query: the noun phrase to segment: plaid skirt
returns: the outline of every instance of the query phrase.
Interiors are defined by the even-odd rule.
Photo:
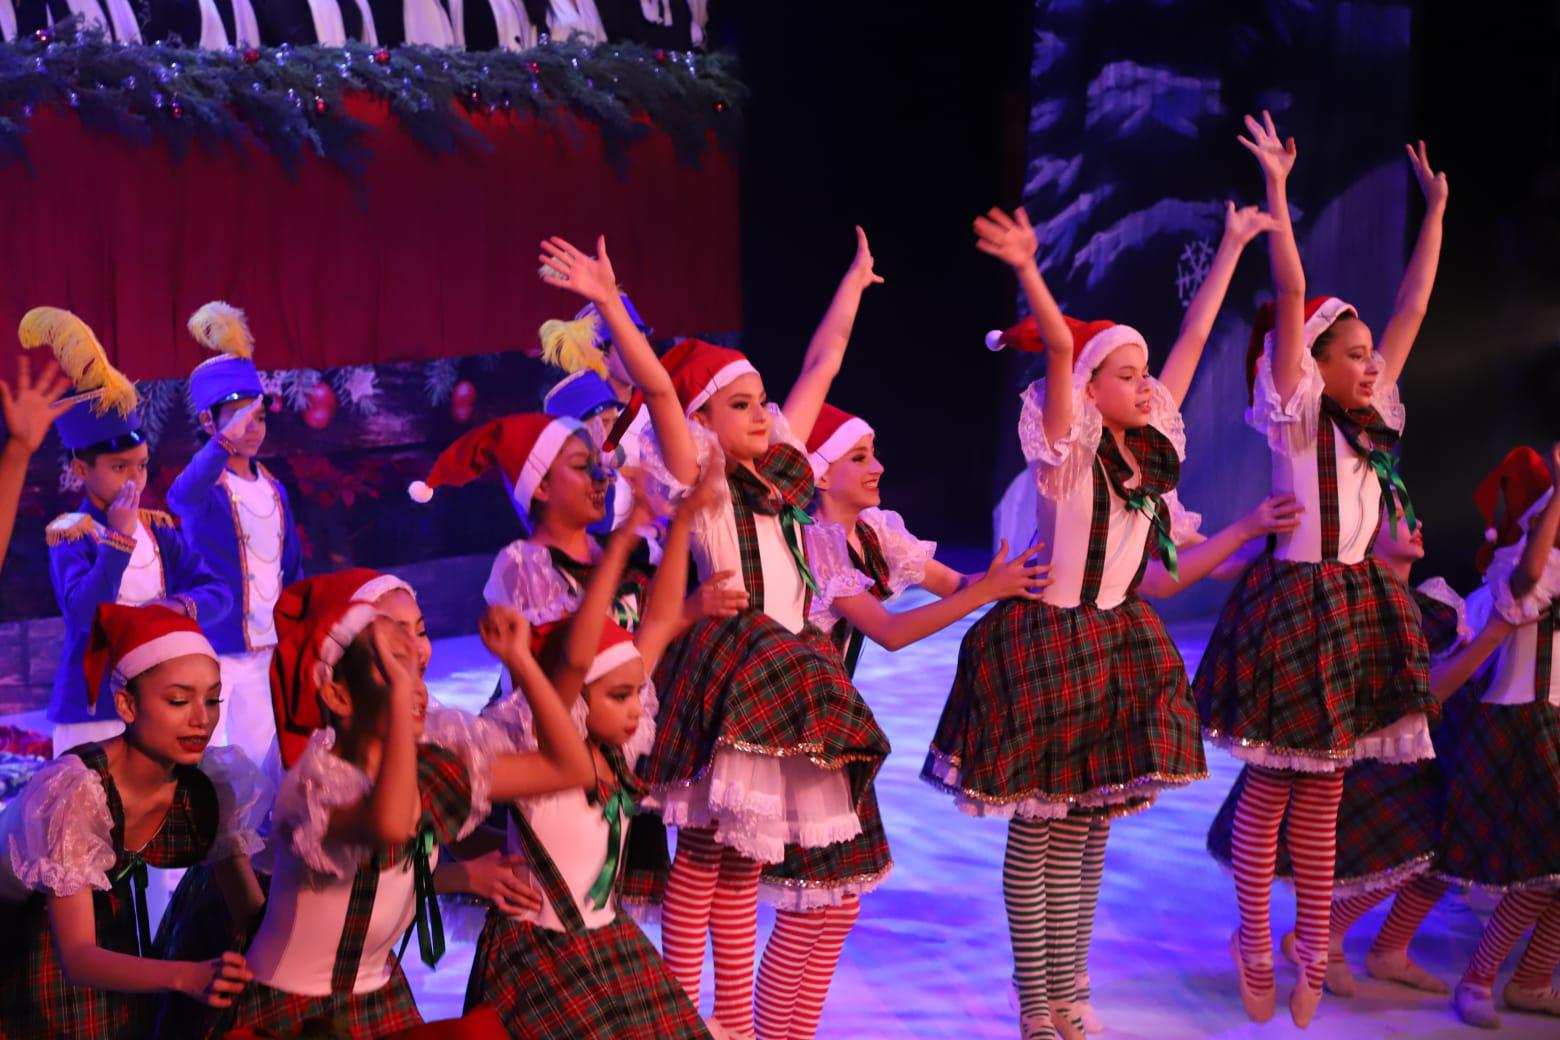
[[[1197,717],[1187,690],[1185,665],[1156,612],[1135,597],[1110,611],[1087,605],[1067,609],[1029,600],[1005,600],[976,623],[962,640],[957,672],[922,772],[922,779],[953,794],[963,809],[971,814],[1041,818],[1145,808],[1156,791],[1207,778]]]
[[[66,978],[56,953],[44,895],[35,894],[20,904],[0,904],[0,1002],[0,1039],[14,1040],[142,1040],[151,1030],[156,1014],[156,995],[104,991],[71,984]],[[128,936],[129,949],[135,950],[134,932]]]
[[[511,1036],[525,1040],[584,1040],[660,1040],[664,1038],[710,1038],[702,1020],[645,935],[621,912],[611,924],[589,931],[567,932],[538,927],[491,911],[476,948],[466,995],[466,1010],[485,1003],[495,1007]]]
[[[654,792],[695,781],[709,769],[717,750],[728,749],[775,757],[805,756],[822,769],[846,769],[853,800],[859,802],[889,751],[888,740],[845,672],[828,637],[811,626],[795,635],[766,615],[752,612],[733,617],[701,619],[668,647],[656,669],[655,681],[660,703],[655,744],[640,765],[640,776]]]
[[[1375,560],[1359,564],[1291,562],[1264,556],[1249,565],[1221,612],[1192,686],[1207,738],[1245,760],[1278,767],[1330,770],[1355,758],[1357,740],[1418,712],[1433,722],[1440,712],[1429,690],[1428,653],[1418,610],[1407,587]]]
[[[187,869],[171,897],[157,930],[154,945],[157,957],[168,960],[209,960],[227,951],[244,951],[260,918],[236,929],[230,920],[227,903],[210,864],[198,864]],[[157,1022],[152,1036],[169,1040],[181,1040],[205,1035],[220,1015],[220,1011],[179,993],[167,992],[157,995]],[[256,873],[262,892],[268,891],[270,875]]]
[[[766,864],[761,875],[760,895],[765,901],[783,909],[800,911],[838,904],[848,895],[857,895],[874,890],[890,873],[893,863],[873,786],[862,800],[859,811],[862,833],[854,839],[821,847],[786,846],[784,861],[774,864]]]
[[[630,822],[617,890],[618,904],[639,920],[656,919],[663,901],[670,868],[670,860],[666,826],[659,816],[642,810]]]
[[[399,963],[393,963],[391,978],[384,986],[366,993],[323,996],[308,996],[289,993],[252,981],[219,1019],[208,1036],[216,1040],[232,1029],[244,1027],[288,1037],[300,1031],[306,1022],[317,1019],[332,1024],[338,1034],[350,1036],[357,1040],[371,1040],[422,1024],[412,992]]]
[[[1560,889],[1560,708],[1544,701],[1516,705],[1476,704],[1468,713],[1466,722],[1458,727],[1453,764],[1448,768],[1446,814],[1435,871],[1450,880],[1496,890],[1531,888]]]

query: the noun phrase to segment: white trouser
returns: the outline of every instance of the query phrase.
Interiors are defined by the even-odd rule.
[[[212,739],[214,745],[228,744],[238,746],[254,765],[260,766],[276,734],[275,720],[269,677],[272,649],[266,648],[257,651],[219,656],[224,701],[221,719]]]
[[[124,722],[115,716],[110,719],[88,722],[55,724],[53,731],[53,753],[57,756],[81,744],[91,742],[101,742],[120,735],[124,730]]]

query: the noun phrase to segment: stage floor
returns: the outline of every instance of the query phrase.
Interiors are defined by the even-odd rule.
[[[896,749],[879,775],[878,792],[895,859],[894,872],[877,891],[864,898],[860,920],[848,943],[823,1017],[821,1036],[833,1038],[1010,1038],[1019,1035],[1009,982],[1011,965],[1000,884],[1005,828],[1002,822],[967,818],[917,777],[950,681],[965,623],[893,655],[869,644],[861,659],[857,681]],[[1126,1040],[1300,1036],[1354,1040],[1401,1035],[1429,1038],[1474,1036],[1451,1012],[1448,1000],[1377,982],[1364,975],[1363,956],[1385,912],[1380,907],[1355,928],[1347,947],[1360,979],[1360,996],[1348,1001],[1328,997],[1304,1034],[1289,1023],[1285,1001],[1295,973],[1278,957],[1279,1012],[1268,1026],[1252,1025],[1241,1009],[1226,942],[1237,920],[1232,883],[1202,849],[1206,829],[1239,769],[1233,759],[1209,747],[1210,780],[1162,796],[1158,807],[1113,826],[1090,967],[1096,1005],[1112,1038]],[[1412,948],[1418,963],[1452,983],[1476,944],[1489,904],[1481,899],[1477,916],[1464,899],[1452,894],[1433,912]],[[496,672],[475,638],[438,642],[429,675],[431,691],[443,702],[476,710],[491,692]],[[457,941],[434,974],[410,956],[406,965],[423,1012],[429,1019],[459,1013],[473,945]],[[1556,1038],[1560,1025],[1554,1018],[1505,1012],[1503,1037]],[[1190,667],[1195,668],[1210,625],[1187,622],[1171,629]],[[1293,896],[1280,886],[1275,893],[1275,935],[1292,924]],[[773,916],[761,909],[760,942]]]

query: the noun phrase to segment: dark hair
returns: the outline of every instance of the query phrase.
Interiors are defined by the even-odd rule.
[[[334,667],[332,673],[333,679],[355,693],[360,690],[378,690],[380,687],[374,676],[374,655],[367,638],[361,634],[348,645],[341,658]]]
[[[1357,313],[1351,310],[1342,313],[1320,334],[1312,344],[1311,353],[1313,358],[1320,359],[1335,338],[1341,325],[1345,322],[1351,320],[1360,321]]]

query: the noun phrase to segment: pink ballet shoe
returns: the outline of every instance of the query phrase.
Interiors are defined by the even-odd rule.
[[[1020,1031],[1021,1040],[1061,1040],[1050,1015],[1044,1012],[1031,1012],[1020,1017]]]
[[[1410,960],[1404,950],[1367,952],[1366,961],[1367,973],[1373,978],[1398,984],[1423,992],[1439,995],[1449,995],[1452,988]]]
[[[1494,1005],[1491,987],[1461,981],[1455,988],[1453,1002],[1455,1010],[1464,1023],[1475,1027],[1494,1030],[1500,1028],[1500,1016]]]
[[[704,1023],[714,1040],[742,1040],[739,1036],[722,1025],[718,1020],[712,1016],[705,1019]]]
[[[1303,968],[1290,997],[1290,1008],[1292,1021],[1299,1028],[1304,1029],[1308,1027],[1320,1004],[1323,992],[1323,988],[1314,988],[1310,985],[1307,974]]]
[[[1051,1006],[1054,1027],[1061,1040],[1086,1040],[1085,1028],[1077,1012],[1077,1005],[1053,1000]]]
[[[1083,999],[1074,1002],[1074,1009],[1081,1021],[1087,1034],[1092,1035],[1097,1035],[1105,1032],[1105,1025],[1088,999]],[[1085,973],[1078,973],[1075,978],[1076,993],[1091,993],[1090,977]]]
[[[1517,1010],[1545,1014],[1553,1016],[1560,1016],[1560,991],[1550,987],[1539,989],[1518,986],[1513,980],[1507,984],[1503,991],[1503,1001],[1507,1007]]]
[[[1357,982],[1349,968],[1343,954],[1341,950],[1329,950],[1328,961],[1324,984],[1325,991],[1341,998],[1351,998],[1357,995]],[[1297,967],[1301,966],[1293,931],[1282,936],[1280,947],[1283,954],[1288,961]]]
[[[1240,945],[1240,934],[1238,929],[1231,937],[1229,949],[1237,970],[1239,988],[1244,1007],[1249,1017],[1256,1023],[1264,1023],[1272,1019],[1275,1009],[1275,991],[1271,988],[1264,994],[1257,994],[1250,987],[1246,973],[1246,966]]]

